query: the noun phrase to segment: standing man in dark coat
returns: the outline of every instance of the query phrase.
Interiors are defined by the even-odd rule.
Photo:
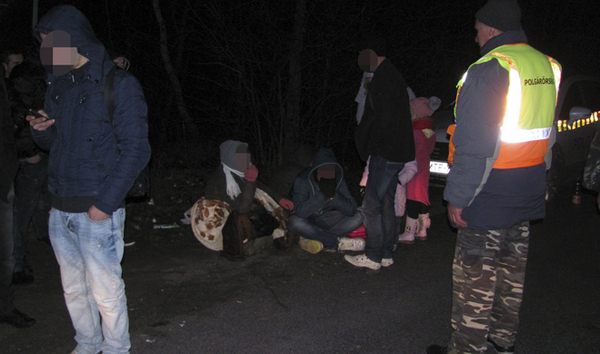
[[[13,294],[10,288],[14,266],[13,217],[14,187],[14,181],[19,165],[15,140],[13,134],[12,120],[4,78],[4,69],[0,67],[0,184],[0,323],[6,323],[18,327],[28,327],[34,324],[35,320],[15,309],[13,303]]]
[[[379,37],[365,37],[360,46],[358,61],[359,66],[363,71],[375,73],[368,87],[365,107],[362,119],[355,132],[355,141],[360,157],[365,161],[369,158],[369,177],[365,190],[363,205],[364,224],[367,236],[365,254],[354,256],[346,255],[345,259],[355,266],[378,270],[382,267],[387,267],[393,264],[392,253],[397,240],[395,229],[395,210],[394,199],[399,174],[405,163],[415,159],[415,148],[412,130],[411,116],[406,82],[394,65],[386,58],[387,52],[385,40]]]

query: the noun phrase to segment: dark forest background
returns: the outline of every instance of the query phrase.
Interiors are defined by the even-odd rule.
[[[332,147],[341,162],[362,167],[354,147],[353,134],[356,122],[354,100],[362,73],[356,64],[357,52],[355,45],[364,33],[375,31],[387,38],[389,49],[389,57],[418,96],[440,96],[443,106],[452,105],[456,83],[468,66],[479,57],[479,47],[474,41],[474,13],[486,2],[482,0],[430,1],[267,0],[231,1],[223,0],[93,0],[52,1],[39,0],[39,19],[54,5],[66,3],[74,5],[89,18],[99,38],[109,50],[124,54],[131,62],[131,72],[142,82],[149,108],[150,137],[153,149],[152,167],[165,168],[217,166],[219,143],[230,138],[248,142],[258,164],[271,169],[301,143]],[[568,9],[563,1],[522,0],[523,26],[532,45],[561,62],[565,76],[577,74],[600,75],[598,53],[600,38],[595,20],[594,1],[571,2]],[[31,36],[33,0],[0,0],[0,22],[3,30],[0,47],[19,47],[26,51],[29,60],[38,60],[38,45]]]

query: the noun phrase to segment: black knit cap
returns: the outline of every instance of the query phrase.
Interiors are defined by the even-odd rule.
[[[521,10],[519,5],[516,0],[489,0],[482,8],[478,10],[475,16],[477,20],[486,25],[504,32],[510,30],[519,30],[522,28],[521,23]]]
[[[359,43],[357,48],[359,52],[360,52],[366,49],[370,49],[374,51],[378,56],[387,56],[388,52],[387,51],[387,44],[386,39],[376,34],[366,34]]]

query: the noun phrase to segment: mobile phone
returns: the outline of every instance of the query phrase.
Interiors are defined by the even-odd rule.
[[[28,115],[31,115],[35,117],[36,118],[38,118],[45,117],[33,109],[29,108],[31,109],[28,109]]]

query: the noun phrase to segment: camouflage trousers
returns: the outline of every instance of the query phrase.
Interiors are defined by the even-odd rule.
[[[524,222],[507,229],[485,230],[459,229],[457,239],[453,267],[453,303],[451,323],[454,330],[449,347],[452,353],[482,353],[486,351],[488,337],[499,346],[508,347],[514,344],[519,321],[518,314],[522,299],[529,240],[529,222]]]

